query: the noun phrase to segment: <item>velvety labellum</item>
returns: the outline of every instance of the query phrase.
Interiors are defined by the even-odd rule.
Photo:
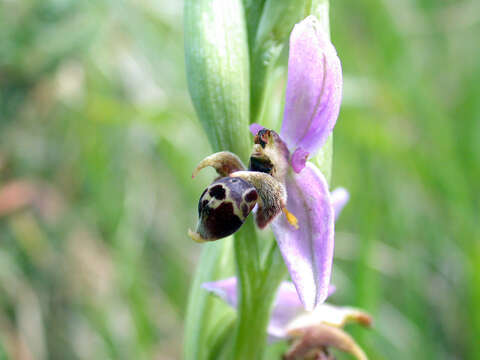
[[[267,159],[264,159],[253,157],[250,158],[249,169],[251,171],[256,171],[271,174],[273,167],[273,165],[271,161]]]
[[[198,202],[199,222],[197,232],[204,240],[216,240],[230,235],[237,231],[243,223],[255,205],[258,197],[256,189],[246,181],[240,178],[224,177],[212,183],[202,194]]]

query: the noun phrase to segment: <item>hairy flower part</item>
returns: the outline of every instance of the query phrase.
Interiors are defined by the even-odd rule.
[[[318,324],[315,326],[299,329],[291,333],[291,336],[296,339],[289,350],[284,356],[284,360],[297,360],[318,359],[318,356],[328,355],[328,348],[333,347],[345,352],[352,354],[357,360],[369,360],[361,347],[355,342],[351,336],[341,329],[335,327],[322,324]]]
[[[284,359],[306,359],[310,353],[319,353],[328,354],[327,347],[334,347],[340,350],[350,353],[360,360],[368,359],[363,351],[349,335],[341,329],[348,323],[357,323],[367,327],[371,326],[372,320],[370,315],[358,309],[350,307],[339,307],[325,303],[318,306],[312,311],[305,311],[292,283],[285,281],[279,287],[275,300],[267,330],[270,341],[293,340],[292,346],[286,354]],[[234,276],[223,280],[205,283],[201,285],[208,291],[218,296],[233,308],[237,308],[237,280]],[[332,294],[336,289],[331,285],[327,293]]]
[[[336,51],[327,34],[314,16],[309,16],[294,27],[290,37],[290,43],[288,67],[288,75],[283,123],[280,134],[293,154],[292,163],[294,170],[299,173],[309,153],[312,155],[323,145],[334,128],[339,112],[342,94],[342,73],[341,64]]]
[[[242,171],[243,164],[233,153],[223,152],[214,154],[201,161],[194,174],[206,166],[214,167],[222,178],[216,180],[202,194],[199,201],[199,223],[195,232],[189,231],[190,237],[196,241],[201,242],[219,239],[235,232],[242,224],[254,206],[258,205],[255,217],[257,225],[262,228],[272,221],[272,229],[300,298],[308,311],[324,301],[327,295],[332,266],[333,252],[334,220],[348,200],[348,193],[344,188],[335,189],[330,196],[326,181],[321,173],[312,163],[308,163],[300,174],[285,170],[276,171],[288,162],[288,153],[278,135],[273,131],[259,127],[258,133],[255,138],[256,143],[250,161],[249,171]],[[285,217],[277,217],[283,211]],[[235,177],[243,181],[235,182]]]

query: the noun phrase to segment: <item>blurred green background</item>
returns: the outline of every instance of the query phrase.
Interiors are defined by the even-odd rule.
[[[211,150],[197,120],[188,95],[185,77],[181,1],[146,1],[0,0],[0,359],[179,359],[188,289],[201,247],[186,237],[186,230],[196,223],[196,203],[200,193],[210,180],[211,172],[191,181],[191,169]],[[337,223],[334,280],[338,289],[331,302],[362,307],[373,314],[375,322],[373,330],[349,328],[373,359],[480,359],[480,2],[437,0],[334,0],[331,5],[332,38],[343,64],[345,81],[344,100],[335,133],[334,148],[333,186],[343,185],[351,191],[351,200]]]

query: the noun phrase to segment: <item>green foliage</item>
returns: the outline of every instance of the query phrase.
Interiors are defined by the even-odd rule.
[[[208,171],[191,181],[191,169],[212,150],[194,113],[186,90],[181,3],[162,1],[37,1],[0,1],[0,359],[14,359],[17,353],[39,359],[144,359],[181,357],[183,326],[190,282],[202,248],[188,239],[186,229],[195,225],[197,198],[215,174]],[[334,281],[338,289],[331,301],[336,304],[362,306],[374,315],[374,330],[351,328],[372,359],[478,358],[480,354],[480,248],[478,183],[480,178],[480,87],[478,1],[356,1],[331,1],[331,35],[342,61],[345,77],[344,101],[334,138],[333,184],[348,187],[352,197],[337,223]],[[270,121],[281,116],[285,79],[272,75],[265,113]],[[214,347],[229,339],[229,320],[235,315],[213,297],[206,298],[225,311],[224,331],[207,341]],[[283,351],[284,343],[269,348],[266,359]],[[285,66],[284,49],[275,66]]]
[[[214,151],[229,150],[244,158],[248,156],[250,145],[248,132],[250,91],[249,62],[247,31],[245,16],[241,0],[222,1],[204,0],[187,0],[185,4],[185,52],[187,77],[190,93],[200,121],[202,124]]]

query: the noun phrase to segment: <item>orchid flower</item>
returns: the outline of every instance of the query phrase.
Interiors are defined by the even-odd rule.
[[[334,222],[336,213],[325,177],[314,164],[307,161],[323,146],[332,132],[339,113],[342,88],[342,76],[340,60],[328,36],[314,16],[309,16],[295,26],[291,33],[285,106],[283,123],[279,134],[256,124],[251,125],[255,143],[248,170],[237,156],[228,152],[222,152],[211,155],[200,162],[193,175],[206,166],[213,166],[222,177],[211,184],[201,195],[198,208],[200,218],[196,232],[189,231],[190,238],[200,242],[220,239],[237,231],[251,211],[257,206],[255,217],[257,225],[262,228],[270,224],[283,257],[302,304],[308,310],[312,310],[327,298],[332,266],[334,242]],[[340,190],[335,194],[339,197],[338,207],[345,203],[349,193]],[[283,212],[286,216],[278,216]]]
[[[308,311],[326,300],[331,273],[334,243],[334,210],[331,205],[331,198],[326,179],[313,163],[305,162],[323,146],[332,132],[339,113],[342,90],[342,78],[341,65],[335,49],[326,33],[322,29],[315,17],[309,16],[294,27],[290,37],[290,45],[288,67],[288,75],[284,115],[280,136],[287,146],[291,154],[291,171],[287,172],[285,181],[288,198],[286,207],[298,218],[299,230],[293,229],[283,217],[279,217],[272,222],[272,228],[278,244],[300,298]],[[256,133],[261,127],[255,123],[251,128]],[[339,191],[338,196],[345,198],[345,192]]]
[[[304,358],[306,354],[315,351],[324,351],[327,347],[331,346],[350,353],[360,360],[368,359],[363,351],[350,336],[341,329],[346,323],[355,322],[365,326],[371,326],[371,317],[363,311],[349,307],[339,307],[326,303],[321,304],[312,311],[305,311],[299,299],[294,286],[291,282],[283,281],[278,290],[267,330],[270,342],[282,340],[295,340],[294,344],[286,355],[286,359]],[[218,296],[233,308],[237,308],[237,282],[235,276],[220,281],[203,283],[203,288]],[[335,290],[333,286],[329,286],[328,295],[332,294]]]

